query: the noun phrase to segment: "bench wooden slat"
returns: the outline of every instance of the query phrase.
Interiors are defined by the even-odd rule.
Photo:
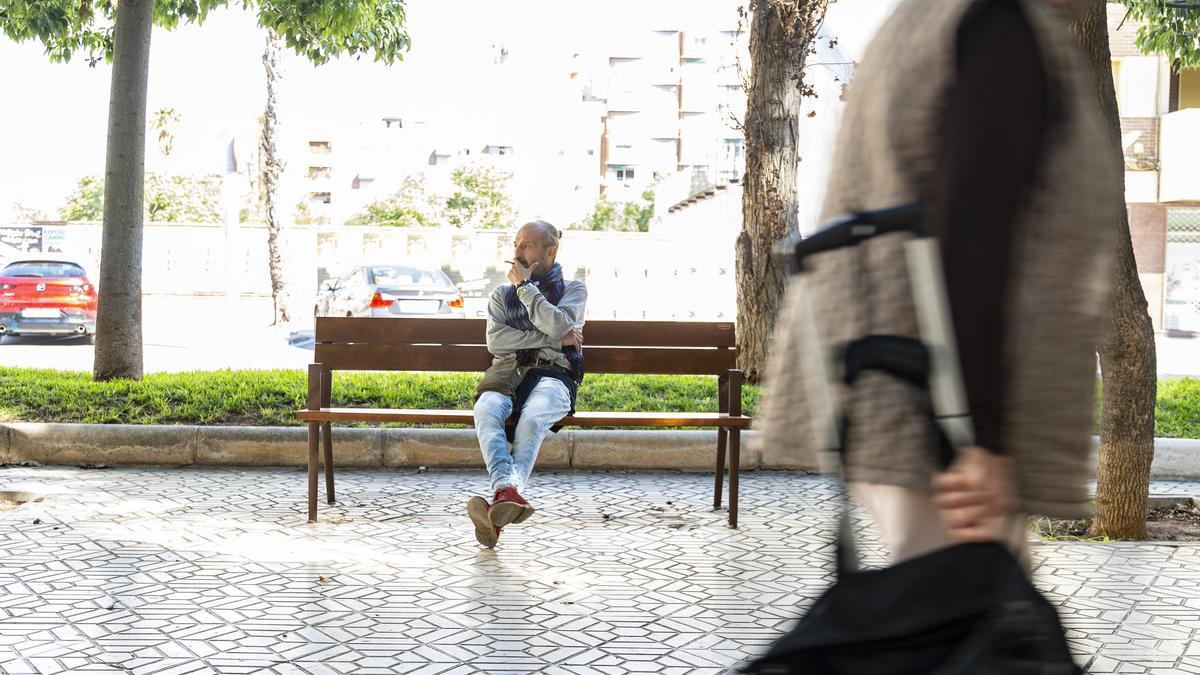
[[[355,343],[481,345],[485,343],[486,322],[482,319],[375,318],[365,322],[362,318],[320,317],[316,321],[316,342],[321,343]],[[600,321],[587,321],[584,331],[587,347],[609,346],[668,347],[692,348],[697,347],[736,347],[734,323],[707,322],[633,321]]]
[[[361,344],[332,344],[316,343],[315,348],[315,361],[336,370],[424,371],[483,372],[492,364],[492,357],[483,346],[441,345]]]
[[[749,417],[715,413],[645,412],[578,412],[561,421],[562,425],[577,426],[682,426],[748,428],[753,420]],[[473,413],[469,410],[374,409],[356,408],[331,408],[316,410],[302,410],[298,412],[298,418],[305,421],[379,422],[401,422],[435,424],[460,424],[473,425]]]
[[[316,317],[315,338],[318,343],[340,343],[429,344],[433,343],[451,345],[461,344],[472,345],[485,345],[486,320],[481,319],[393,318],[372,318],[368,321],[358,317]]]
[[[482,372],[492,364],[492,357],[483,346],[371,344],[330,344],[316,343],[314,360],[335,370],[380,370]],[[585,366],[588,373],[654,374],[683,374],[716,375],[737,366],[734,349],[610,348],[585,346]]]
[[[732,348],[736,346],[734,323],[713,322],[630,321],[599,320],[586,322],[584,330],[585,347],[609,346],[614,347],[717,347]]]

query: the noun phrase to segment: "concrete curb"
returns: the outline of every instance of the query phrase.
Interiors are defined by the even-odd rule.
[[[307,429],[303,427],[266,427],[66,424],[54,423],[0,423],[0,461],[12,464],[28,461],[54,465],[234,466],[307,466]],[[565,430],[547,437],[539,453],[538,468],[550,470],[599,469],[711,471],[715,469],[716,430],[653,431]],[[370,428],[341,428],[333,427],[334,461],[336,466],[358,468],[484,468],[474,429]],[[757,432],[743,432],[741,467],[744,471],[764,468],[751,444]]]
[[[7,464],[29,461],[57,465],[260,466],[304,467],[307,462],[307,430],[303,427],[265,427],[0,423],[0,461]],[[547,437],[539,456],[538,468],[554,470],[667,470],[711,473],[715,467],[716,430],[652,431],[610,430],[565,430]],[[359,468],[482,468],[483,464],[473,429],[367,428],[333,428],[336,466]],[[1200,480],[1200,439],[1156,439],[1152,479]],[[741,469],[781,470],[798,468],[770,457],[757,448],[755,431],[743,432]]]

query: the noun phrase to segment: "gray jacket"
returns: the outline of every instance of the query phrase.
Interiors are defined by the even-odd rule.
[[[536,326],[536,330],[521,330],[507,325],[508,316],[505,304],[505,295],[510,285],[503,285],[496,288],[491,295],[488,308],[486,342],[488,350],[494,357],[493,366],[515,361],[517,351],[538,348],[538,358],[569,369],[569,365],[562,351],[562,340],[572,328],[582,329],[587,295],[586,287],[581,281],[566,281],[563,296],[557,306],[550,303],[535,285],[527,284],[517,290],[517,295],[528,311],[531,322]]]

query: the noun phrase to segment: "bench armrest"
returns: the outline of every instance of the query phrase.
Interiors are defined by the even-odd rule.
[[[317,410],[331,405],[331,389],[332,371],[328,366],[318,363],[309,364],[308,374],[307,410]]]

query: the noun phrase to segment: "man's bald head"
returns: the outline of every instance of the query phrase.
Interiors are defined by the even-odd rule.
[[[537,263],[538,271],[534,273],[539,276],[548,272],[555,262],[561,233],[557,228],[543,220],[535,220],[527,223],[518,230],[514,244],[516,259],[527,265]]]
[[[539,233],[543,239],[546,247],[557,247],[561,238],[561,232],[551,224],[543,220],[534,220],[525,224],[520,230],[530,229],[531,231]]]

